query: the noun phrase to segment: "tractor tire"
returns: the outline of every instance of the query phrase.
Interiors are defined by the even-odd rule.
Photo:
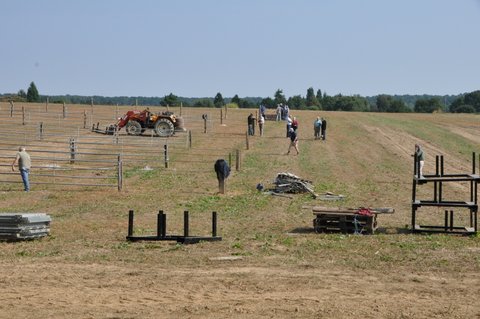
[[[136,121],[130,120],[127,124],[125,128],[128,135],[140,135],[142,131],[142,127],[140,123]]]
[[[172,136],[174,133],[174,125],[170,120],[163,118],[158,120],[155,124],[154,129],[157,135],[161,137],[165,137]]]

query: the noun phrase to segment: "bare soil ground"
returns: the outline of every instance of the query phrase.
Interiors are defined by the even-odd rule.
[[[170,169],[149,174],[140,172],[127,165],[130,176],[125,182],[125,190],[61,189],[40,185],[27,195],[7,185],[0,193],[0,211],[44,211],[53,216],[51,237],[40,240],[16,243],[0,243],[0,295],[0,318],[29,318],[33,316],[53,318],[438,318],[480,317],[480,241],[478,236],[432,235],[413,235],[409,233],[413,144],[422,143],[427,155],[426,172],[433,172],[435,154],[445,155],[446,171],[471,172],[471,151],[480,151],[478,115],[391,115],[335,112],[293,112],[300,120],[300,156],[285,155],[288,146],[283,123],[266,122],[265,137],[251,137],[249,150],[245,149],[246,118],[251,110],[230,110],[223,125],[218,124],[217,110],[186,109],[186,125],[192,127],[193,148],[173,157]],[[315,205],[360,207],[394,207],[396,214],[379,216],[379,231],[374,235],[315,234],[312,229],[312,211],[301,207]],[[191,212],[191,233],[208,235],[210,211],[219,211],[219,231],[223,241],[181,246],[171,242],[125,242],[128,209],[136,209],[136,233],[145,234],[155,232],[155,214],[160,209],[166,210],[169,220],[168,231],[182,232],[183,209]],[[330,191],[347,195],[345,202],[324,202],[299,194],[290,199],[260,194],[254,189],[257,182],[268,184],[280,171],[288,171],[313,181],[318,192]],[[227,183],[227,195],[217,194],[217,184],[213,171],[213,159],[238,148],[242,151],[241,171],[233,171]],[[328,117],[327,142],[313,141],[313,120],[318,115]],[[464,197],[469,185],[460,184],[444,189],[449,197]],[[422,214],[422,221],[429,223],[443,222],[442,211]],[[210,112],[209,132],[205,135],[200,117],[203,112]],[[458,216],[458,222],[466,222],[466,216]],[[427,190],[419,195],[429,196]]]

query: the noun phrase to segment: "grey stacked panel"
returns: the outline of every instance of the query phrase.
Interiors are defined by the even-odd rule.
[[[33,239],[47,236],[49,234],[50,230],[51,217],[44,213],[5,213],[0,215],[0,240],[18,240]]]

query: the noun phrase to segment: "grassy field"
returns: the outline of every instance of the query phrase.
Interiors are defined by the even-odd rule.
[[[422,144],[426,154],[425,173],[434,173],[435,155],[444,155],[446,172],[470,173],[472,151],[480,152],[480,116],[445,114],[396,114],[293,111],[299,121],[300,155],[286,155],[288,145],[284,123],[266,121],[265,136],[251,137],[248,151],[245,144],[246,119],[251,110],[230,110],[221,125],[218,110],[184,109],[185,124],[192,132],[192,148],[173,148],[170,169],[160,168],[158,157],[146,158],[146,165],[158,168],[143,171],[143,164],[125,162],[125,181],[123,190],[39,185],[29,193],[22,192],[20,184],[0,184],[1,212],[46,212],[53,217],[51,235],[41,240],[15,243],[0,243],[0,264],[5,271],[0,275],[2,299],[0,317],[28,318],[32,312],[41,317],[64,318],[270,318],[344,318],[360,316],[371,318],[459,318],[480,316],[480,304],[477,300],[480,292],[480,240],[478,236],[410,234],[412,173],[414,143]],[[379,229],[375,235],[316,234],[312,227],[313,213],[308,207],[313,205],[359,207],[394,207],[395,214],[378,216]],[[183,246],[172,242],[146,242],[130,243],[125,240],[129,208],[136,211],[135,234],[154,234],[157,210],[165,210],[168,220],[168,232],[181,234],[183,230],[183,210],[190,211],[190,232],[195,235],[208,235],[210,230],[210,213],[217,210],[219,216],[219,234],[224,240]],[[345,195],[346,199],[340,202],[324,202],[305,194],[297,194],[291,199],[263,194],[254,189],[258,182],[270,186],[278,172],[290,172],[313,182],[317,193],[332,192]],[[238,148],[241,154],[241,167],[228,178],[226,194],[219,194],[213,166],[216,158],[224,158]],[[443,224],[443,209],[419,209],[419,221],[428,224]],[[444,188],[445,196],[451,199],[466,199],[469,195],[469,184],[458,183]],[[318,116],[325,116],[328,122],[326,143],[313,139],[313,121]],[[107,106],[96,106],[94,116],[107,120],[114,110]],[[207,134],[203,132],[202,113],[208,113],[210,120]],[[456,223],[467,225],[467,213],[456,214]],[[8,122],[7,105],[1,104],[2,117]],[[431,188],[419,190],[419,196],[430,197]],[[83,106],[70,106],[69,110],[83,113]],[[87,130],[75,129],[80,136],[93,135]],[[57,126],[68,126],[67,121],[56,118]],[[145,145],[145,150],[160,146]],[[32,109],[41,109],[42,105],[33,105]],[[1,139],[8,144],[9,136]]]

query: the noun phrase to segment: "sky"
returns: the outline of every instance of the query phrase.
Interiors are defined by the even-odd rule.
[[[415,94],[454,95],[480,89],[480,0],[213,0],[0,0],[0,93],[16,93],[22,89],[26,91],[33,80],[41,95],[128,96],[161,97],[171,93],[184,97],[213,97],[219,92],[225,97],[272,97],[278,88],[287,96],[304,95],[309,87],[329,94],[372,96],[380,94]]]

